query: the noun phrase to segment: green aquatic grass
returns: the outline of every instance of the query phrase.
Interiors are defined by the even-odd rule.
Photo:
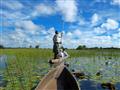
[[[1,53],[1,55],[7,55],[8,59],[6,61],[7,67],[4,73],[4,79],[8,81],[7,85],[8,86],[4,88],[7,90],[29,90],[34,87],[37,83],[37,81],[39,81],[41,77],[47,73],[49,66],[47,63],[49,58],[53,57],[52,56],[52,50],[46,49],[3,49]]]
[[[7,67],[4,72],[4,80],[8,81],[7,84],[7,85],[5,88],[5,90],[31,90],[31,88],[35,87],[41,79],[48,71],[50,68],[48,62],[48,60],[52,58],[53,56],[52,49],[0,49],[0,55],[6,55],[7,57],[6,63]],[[120,50],[113,49],[107,50],[108,49],[104,50],[97,49],[95,50],[67,50],[67,51],[70,56],[69,58],[64,61],[71,62],[73,66],[73,64],[80,65],[83,61],[84,63],[84,58],[79,62],[79,58],[83,57],[86,57],[88,62],[85,65],[86,70],[89,71],[93,72],[99,69],[100,68],[99,64],[98,66],[94,65],[99,61],[104,61],[109,59],[107,58],[114,58],[114,60],[118,60],[118,57],[120,57]],[[96,77],[94,75],[90,78],[92,78],[96,80]],[[73,63],[74,60],[76,60],[77,61]],[[112,79],[116,80],[118,79],[114,78]],[[113,68],[117,68],[119,67],[115,67]],[[82,68],[78,68],[78,70],[80,69]],[[103,83],[105,81],[104,79]],[[78,58],[77,60],[75,59]]]

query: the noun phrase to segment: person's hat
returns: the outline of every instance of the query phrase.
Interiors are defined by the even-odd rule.
[[[58,34],[58,31],[55,31],[56,34]]]

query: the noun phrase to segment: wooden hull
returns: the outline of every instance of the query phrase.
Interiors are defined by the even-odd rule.
[[[42,81],[40,82],[35,90],[80,90],[79,86],[76,80],[72,74],[70,72],[64,65],[65,64],[62,64],[58,66],[49,72],[43,79],[44,80],[40,80]]]

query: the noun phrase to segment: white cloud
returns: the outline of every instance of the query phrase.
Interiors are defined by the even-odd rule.
[[[26,31],[31,33],[34,34],[37,32],[35,31],[39,29],[39,26],[38,26],[31,21],[29,20],[23,20],[25,21],[20,21],[15,23],[16,28],[20,28],[21,29],[26,30]]]
[[[8,34],[4,34],[4,36],[2,36],[2,38],[1,42],[5,44],[3,45],[10,46],[26,46],[40,44],[41,47],[51,47],[52,49],[53,41],[52,43],[52,38],[54,34],[55,29],[56,28],[52,27],[48,29],[45,29],[45,27],[39,26],[34,23],[30,20],[18,20],[27,16],[25,15],[20,12],[15,11],[17,12],[12,13],[4,11],[2,15],[6,18],[9,19],[13,20],[17,20],[15,24],[16,28],[13,32]],[[85,31],[87,30],[81,31],[82,29],[79,27],[78,26],[72,30],[68,31],[69,32],[64,32],[63,42],[65,46],[65,47],[72,48],[76,48],[78,45],[83,44],[90,46],[88,47],[101,46],[105,47],[110,46],[114,46],[120,47],[120,46],[118,46],[118,42],[120,38],[120,34],[114,34],[110,36],[96,36],[103,33],[111,29],[115,29],[120,31],[120,29],[118,29],[119,25],[119,23],[115,20],[111,19],[107,19],[107,21],[100,26],[98,27],[92,28],[92,30],[90,31]],[[73,22],[76,20],[77,14],[77,8],[75,0],[58,0],[56,1],[57,7],[47,5],[43,4],[40,4],[37,6],[35,8],[36,11],[34,11],[33,16],[42,15],[52,15],[58,12],[62,13],[64,21],[69,22]],[[92,15],[91,22],[88,22],[83,19],[84,18],[79,19],[79,25],[86,25],[88,29],[90,27],[88,26],[90,23],[95,24],[96,24],[100,18],[100,16],[96,13]],[[19,9],[23,8],[21,7],[22,8],[17,8]],[[4,24],[7,25],[7,23]]]
[[[119,26],[119,23],[116,21],[112,19],[106,19],[108,20],[100,25],[102,26],[94,27],[93,28],[93,33],[95,33],[97,35],[102,34],[107,32],[107,33],[111,32],[108,30],[117,30]]]
[[[60,13],[61,14],[64,21],[68,22],[72,22],[76,21],[77,17],[77,4],[75,0],[56,0],[56,4],[52,6],[52,5],[47,4],[43,3],[39,4],[36,6],[35,5],[34,11],[30,14],[32,15],[28,16],[28,18],[33,17],[39,16],[52,15],[57,14],[55,13]]]
[[[78,25],[82,25],[80,26],[87,24],[89,22],[87,22],[82,18],[78,19],[78,22],[79,20]]]
[[[53,40],[52,42],[53,38],[53,37],[55,33],[55,29],[56,28],[52,27],[47,30],[45,30],[46,34],[45,35],[41,37],[40,41],[41,41],[40,43],[41,47],[42,47],[45,48],[43,47],[48,48],[52,48],[53,46]]]
[[[27,39],[27,37],[25,33],[21,30],[19,29],[14,30],[16,31],[12,31],[8,33],[3,32],[2,36],[1,37],[2,43],[1,41],[2,45],[9,47],[18,47],[22,46],[22,43],[24,38]]]
[[[1,3],[1,5],[13,10],[18,10],[23,8],[24,7],[21,3],[16,0],[12,1],[6,1],[2,0]]]
[[[90,38],[88,43],[89,45],[91,41],[91,45],[95,47],[95,46],[99,46],[100,48],[100,46],[105,47],[111,47],[112,45],[112,41],[110,36],[94,36]]]
[[[48,29],[47,33],[50,35],[54,35],[55,31],[55,29],[56,28],[52,27]]]
[[[20,12],[16,12],[10,13],[9,11],[5,11],[5,10],[1,12],[0,13],[2,17],[2,18],[9,19],[13,20],[14,18],[14,20],[19,19],[23,16]]]
[[[37,35],[31,34],[33,35],[31,35],[26,32],[28,31],[17,27],[14,31],[8,34],[4,34],[4,36],[2,36],[2,40],[1,41],[4,45],[8,46],[19,47],[29,47],[31,44],[34,48],[35,45],[40,45],[40,47],[45,48],[52,48],[53,44],[53,43],[52,39],[54,34],[55,28],[53,27],[49,28],[48,30],[42,27],[39,27],[39,34]],[[71,31],[65,32],[64,31],[63,38],[63,46],[69,48],[75,48],[79,45],[87,45],[89,47],[97,47],[95,46],[102,47],[100,46],[105,47],[111,47],[113,46],[120,47],[118,41],[119,38],[120,40],[120,36],[119,33],[114,34],[111,36],[98,36],[92,32],[95,32],[93,31],[82,31],[78,29],[76,29]],[[37,30],[34,31],[37,32]]]
[[[34,12],[33,10],[32,16],[46,15],[51,15],[55,13],[56,11],[54,7],[48,5],[42,4],[40,4],[36,6]]]
[[[112,37],[112,38],[116,40],[119,39],[120,41],[120,33],[115,33],[117,34],[113,34]]]
[[[82,35],[82,32],[78,29],[74,29],[76,30],[69,31],[63,34],[63,43],[64,47],[75,48],[80,44],[80,40]],[[75,39],[76,38],[78,39]]]
[[[118,28],[119,33],[120,32],[120,28]]]
[[[76,36],[79,36],[83,33],[78,29],[77,29],[72,33]]]
[[[117,29],[119,25],[120,24],[116,21],[112,19],[107,19],[106,23],[104,23],[100,26],[103,28],[106,28],[108,30],[113,29]]]
[[[13,20],[24,20],[33,18],[39,16],[44,16],[53,15],[57,13],[60,13],[61,14],[64,21],[68,22],[72,22],[76,21],[77,17],[77,4],[75,0],[56,0],[56,3],[52,5],[44,3],[38,4],[35,6],[30,6],[33,8],[29,8],[25,6],[23,6],[23,4],[17,1],[2,2],[2,6],[3,4],[4,6],[13,10],[15,11],[12,13],[7,10],[6,11],[4,10],[1,15],[5,18]],[[25,13],[22,13],[21,11],[25,8],[25,10],[29,10]]]
[[[94,25],[98,22],[99,18],[98,14],[95,13],[95,15],[94,13],[91,19],[91,23]]]
[[[63,17],[64,21],[68,22],[72,22],[76,21],[77,11],[77,5],[75,0],[56,0],[57,7],[59,11],[63,14]]]
[[[116,5],[120,5],[120,0],[112,0],[111,4]]]
[[[67,31],[66,36],[70,37],[73,36],[72,32],[68,32]]]
[[[94,30],[95,33],[98,34],[102,34],[106,32],[107,31],[103,28],[99,27],[95,27]]]
[[[120,43],[117,41],[120,41],[120,34],[117,33],[112,35],[113,36],[105,35],[100,35],[100,36],[97,34],[101,34],[105,32],[106,32],[106,30],[100,31],[103,29],[99,27],[98,27],[95,29],[99,31],[96,31],[96,34],[94,30],[92,31],[83,31],[79,30],[80,34],[76,35],[75,33],[79,31],[77,30],[69,31],[65,33],[64,34],[63,40],[63,44],[65,47],[74,48],[75,48],[79,45],[87,45],[89,47],[120,47]],[[78,36],[77,37],[77,38],[74,37]]]

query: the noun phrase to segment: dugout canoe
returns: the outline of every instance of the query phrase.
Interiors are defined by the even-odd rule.
[[[67,68],[64,64],[62,64],[53,69],[42,79],[38,85],[35,90],[80,90],[79,86],[75,78]]]

